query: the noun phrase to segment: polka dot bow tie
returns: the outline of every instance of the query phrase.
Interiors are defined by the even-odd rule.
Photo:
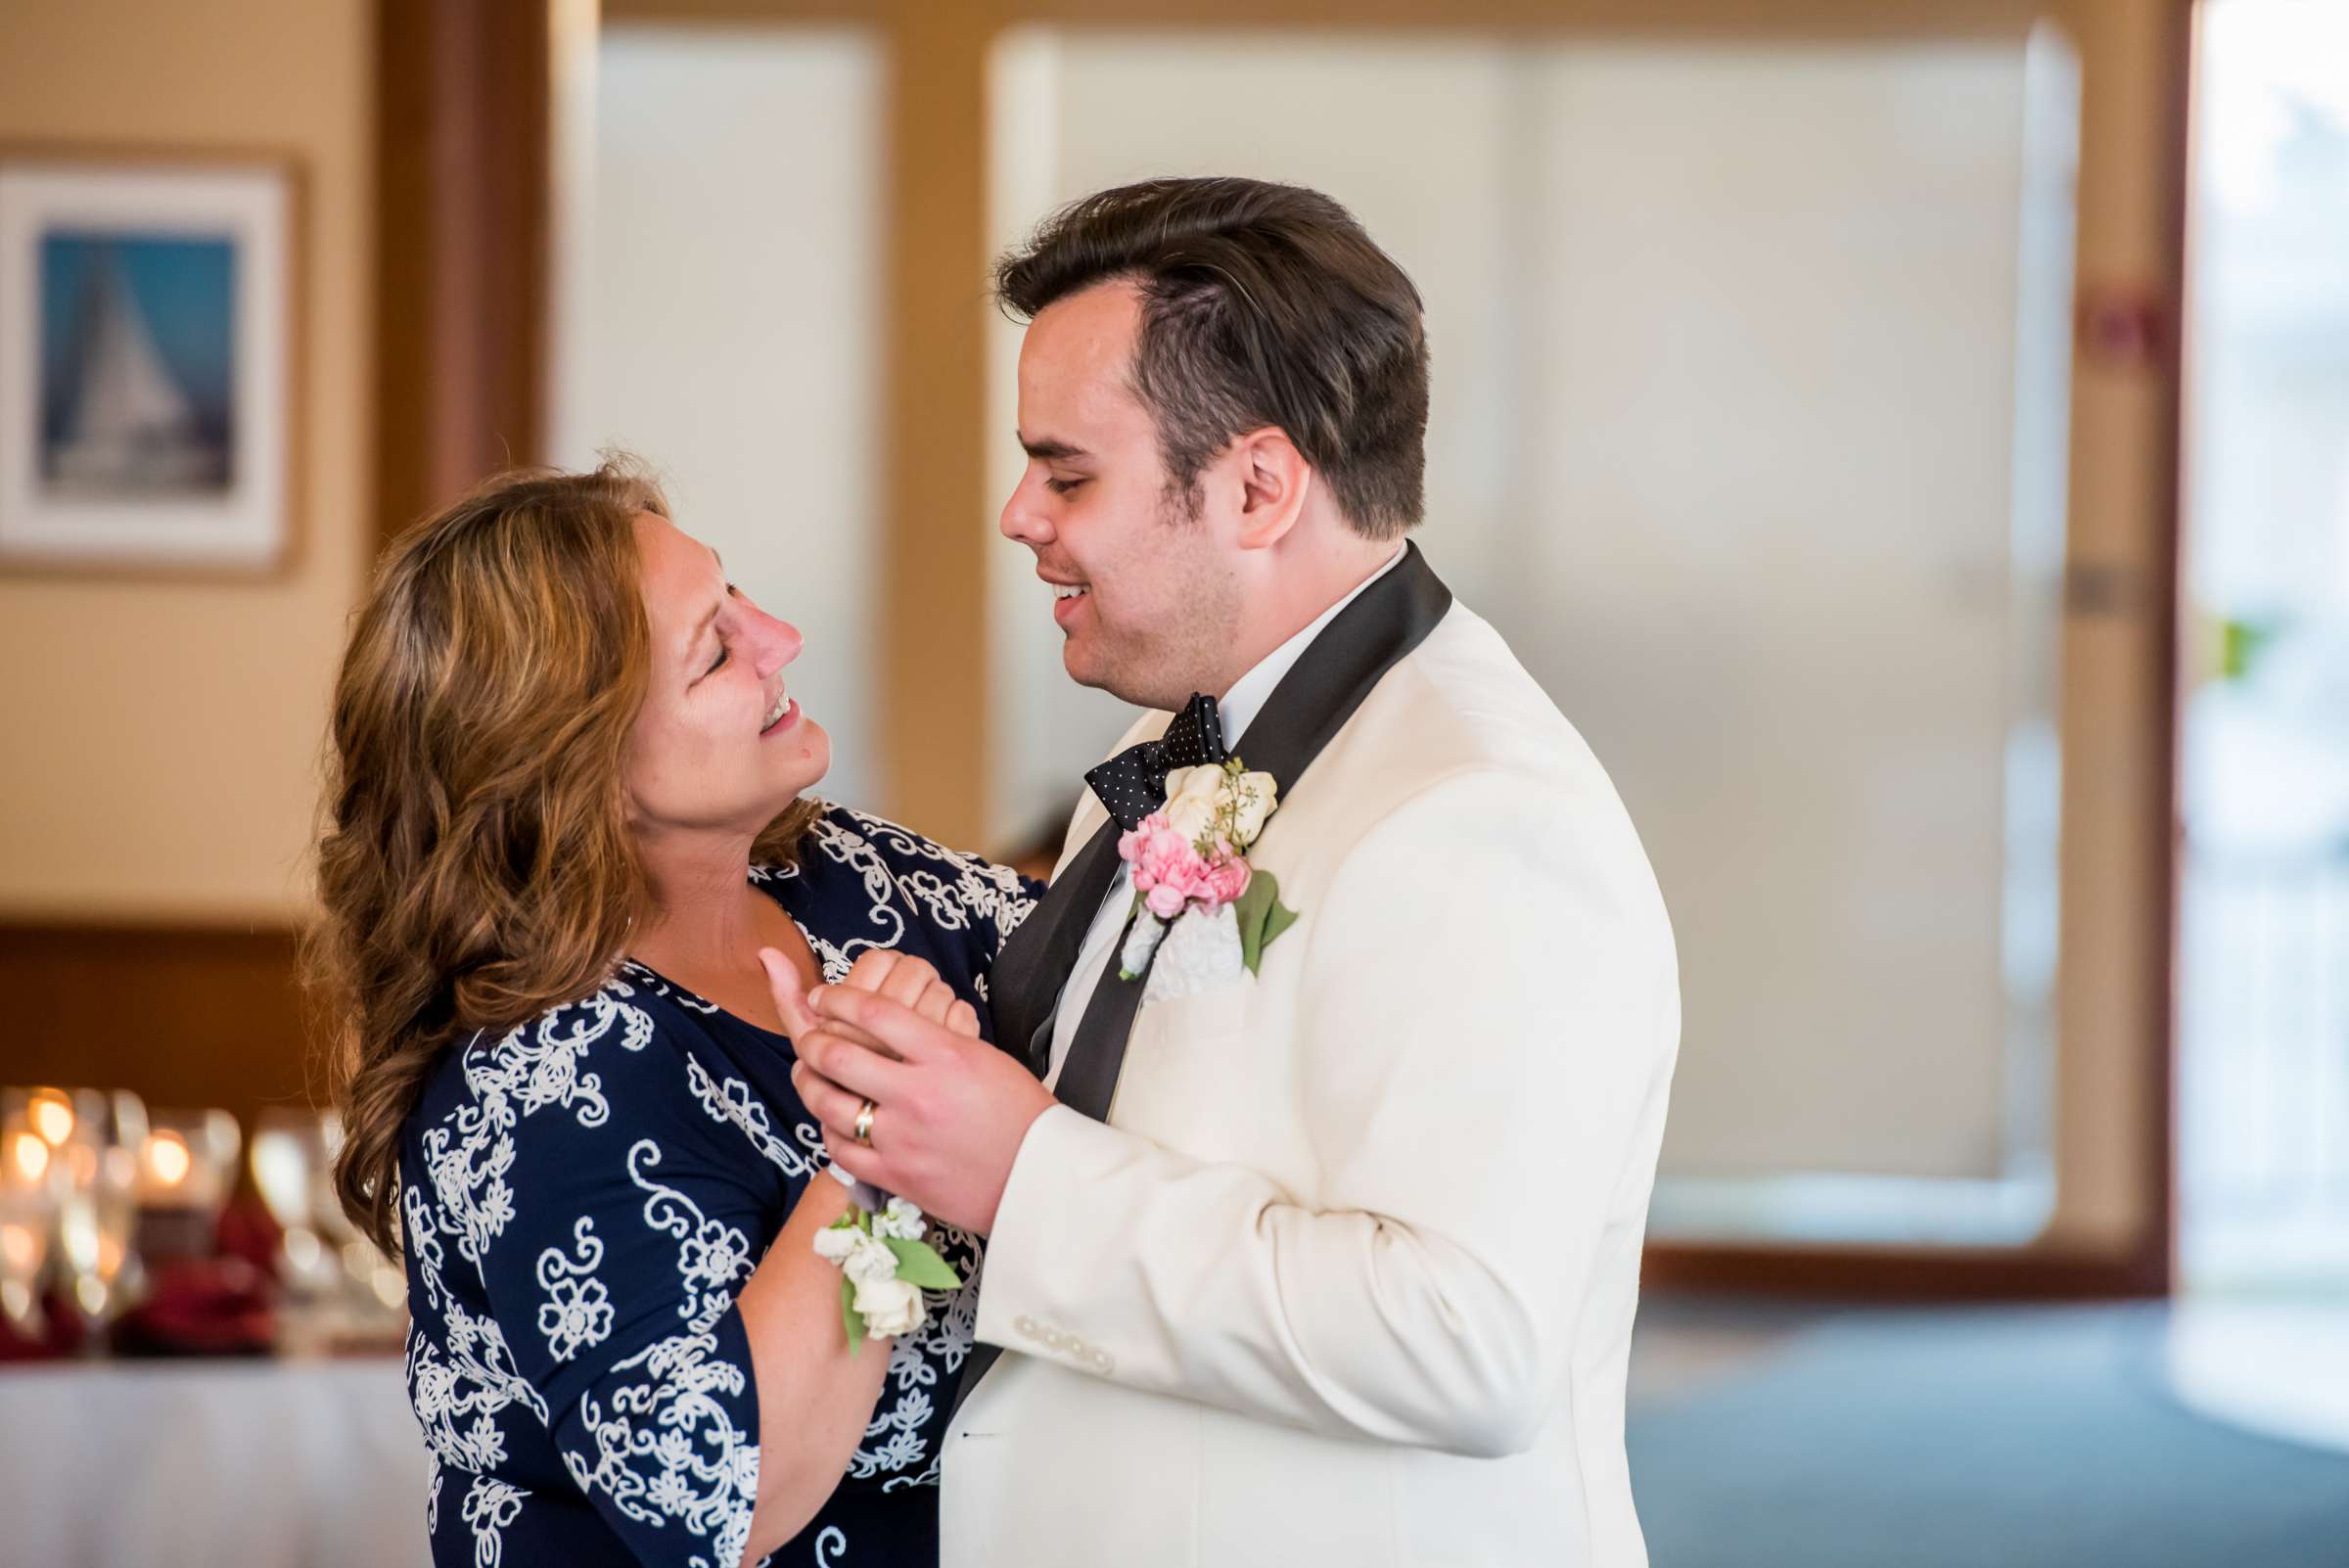
[[[1123,830],[1131,832],[1141,820],[1165,805],[1167,774],[1178,768],[1222,763],[1228,757],[1216,698],[1195,693],[1183,709],[1178,712],[1161,739],[1138,743],[1085,773],[1086,781]]]

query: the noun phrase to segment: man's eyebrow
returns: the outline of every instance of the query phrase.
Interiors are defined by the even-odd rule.
[[[1020,435],[1019,442],[1028,455],[1036,459],[1048,461],[1067,460],[1090,456],[1085,450],[1064,441],[1048,438],[1030,438]]]

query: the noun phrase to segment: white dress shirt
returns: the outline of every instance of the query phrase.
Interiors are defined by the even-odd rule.
[[[1123,931],[1130,903],[1130,870],[1121,863],[1083,941],[1054,1018],[1046,1086],[1055,1086],[1076,1031],[1107,968],[1111,950]],[[1387,562],[1238,679],[1217,704],[1226,751],[1238,751],[1241,737],[1280,680],[1326,626],[1347,605],[1400,563],[1406,551],[1400,544]],[[1294,781],[1283,779],[1275,781],[1284,795]]]

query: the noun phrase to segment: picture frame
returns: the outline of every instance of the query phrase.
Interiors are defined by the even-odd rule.
[[[295,558],[301,438],[299,390],[303,264],[299,165],[288,155],[0,145],[0,572],[264,577],[279,576]]]

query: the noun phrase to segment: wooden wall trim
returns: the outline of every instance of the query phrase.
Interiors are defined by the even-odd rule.
[[[302,998],[297,981],[298,936],[284,927],[198,930],[124,924],[42,925],[0,923],[0,992],[11,998],[7,1082],[131,1089],[156,1106],[229,1108],[249,1131],[265,1106],[305,1104],[323,1077],[308,1048]]]
[[[2159,364],[2166,394],[2158,404],[2160,462],[2154,503],[2161,530],[2151,593],[2160,674],[2148,722],[2158,742],[2153,791],[2159,806],[2148,825],[2144,853],[2163,869],[2145,915],[2154,962],[2146,981],[2154,995],[2146,1049],[2146,1101],[2142,1158],[2150,1213],[2138,1266],[2167,1293],[2177,1285],[2180,1202],[2177,1107],[2181,959],[2180,946],[2185,838],[2181,790],[2184,705],[2188,694],[2183,619],[2187,370],[2183,329],[2191,293],[2188,258],[2191,195],[2195,32],[2200,8],[2189,0],[2170,0],[2158,13],[2167,31],[2162,45],[2163,100],[2169,121],[2161,127],[2163,268],[2173,325]]]
[[[2103,1257],[2029,1248],[1946,1250],[1836,1249],[1650,1243],[1643,1253],[1641,1286],[1649,1290],[1703,1291],[1809,1299],[1876,1302],[2126,1299],[2163,1297],[2172,1288],[2167,1248]]]
[[[551,192],[551,38],[548,7],[522,0],[378,0],[377,533],[384,539],[501,467],[543,461]]]
[[[985,34],[1025,23],[1141,28],[1376,29],[1430,34],[1481,31],[1724,39],[2013,36],[2047,11],[2046,0],[1450,0],[1439,9],[1422,0],[603,0],[609,22],[883,23],[907,30],[972,27]]]

